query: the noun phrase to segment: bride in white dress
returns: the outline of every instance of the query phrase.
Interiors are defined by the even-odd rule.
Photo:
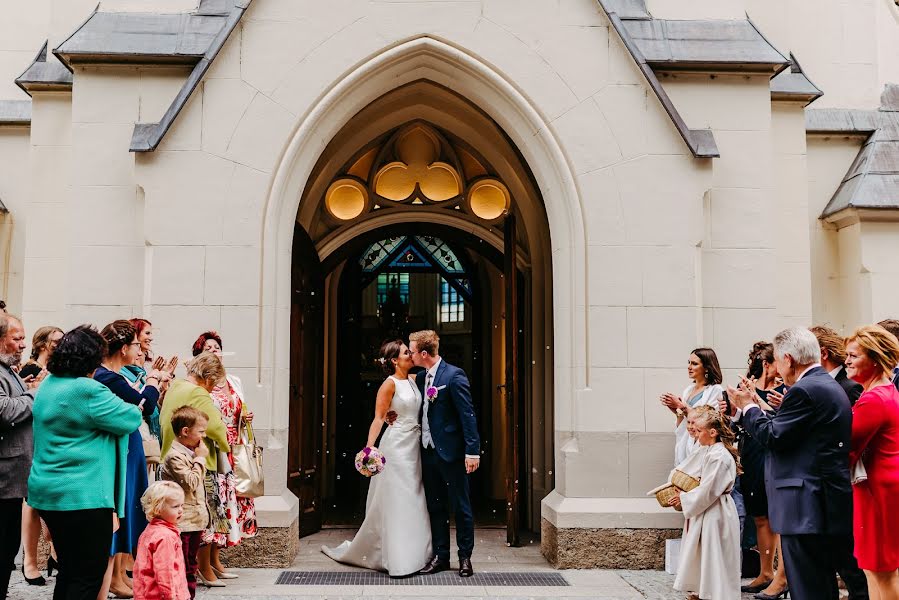
[[[424,567],[432,556],[432,545],[430,523],[422,479],[421,454],[421,427],[419,423],[419,412],[422,400],[420,392],[408,372],[413,365],[408,347],[400,339],[383,344],[380,354],[386,373],[390,373],[378,391],[374,418],[370,428],[367,447],[372,447],[381,431],[388,411],[397,412],[397,418],[384,434],[378,449],[386,458],[385,470],[371,479],[367,498],[365,519],[353,540],[344,542],[335,548],[322,547],[322,552],[338,562],[385,572],[396,578],[416,573]]]

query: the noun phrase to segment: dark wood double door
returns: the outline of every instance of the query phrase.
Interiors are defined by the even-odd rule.
[[[329,267],[322,264],[312,241],[304,229],[297,224],[294,237],[292,277],[290,407],[289,411],[288,488],[298,497],[300,506],[300,536],[308,535],[322,528],[324,514],[322,502],[326,424],[323,419],[325,397],[323,392],[325,317],[324,296],[325,279]],[[506,430],[501,439],[494,442],[507,445],[507,459],[501,474],[505,483],[507,543],[519,546],[519,532],[522,521],[521,508],[524,497],[521,453],[524,446],[523,386],[519,385],[522,368],[520,351],[525,331],[522,318],[523,294],[522,275],[515,262],[516,233],[514,216],[509,216],[504,227],[505,245],[503,254],[492,257],[494,262],[502,266],[504,286],[503,307],[505,358],[505,379],[501,386],[506,414]]]

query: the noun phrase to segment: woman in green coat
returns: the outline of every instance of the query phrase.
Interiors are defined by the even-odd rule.
[[[55,598],[95,600],[101,587],[108,562],[111,537],[118,519],[124,515],[125,470],[129,435],[141,425],[142,417],[139,407],[125,403],[103,384],[91,378],[106,353],[106,342],[95,329],[86,325],[75,328],[64,335],[47,366],[49,373],[37,392],[33,408],[34,458],[28,482],[29,505],[38,510],[48,527],[57,551],[59,572],[54,593]]]

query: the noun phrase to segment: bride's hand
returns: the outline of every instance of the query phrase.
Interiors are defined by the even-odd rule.
[[[395,422],[398,417],[398,413],[395,413],[397,412],[391,410],[386,413],[385,418],[386,422],[390,425],[391,425]]]

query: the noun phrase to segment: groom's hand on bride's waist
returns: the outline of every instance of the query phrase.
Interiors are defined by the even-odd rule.
[[[398,416],[397,412],[391,410],[391,411],[386,412],[385,419],[388,425],[392,425],[396,420]]]
[[[481,460],[477,457],[465,457],[465,463],[466,473],[470,474],[477,470]]]

